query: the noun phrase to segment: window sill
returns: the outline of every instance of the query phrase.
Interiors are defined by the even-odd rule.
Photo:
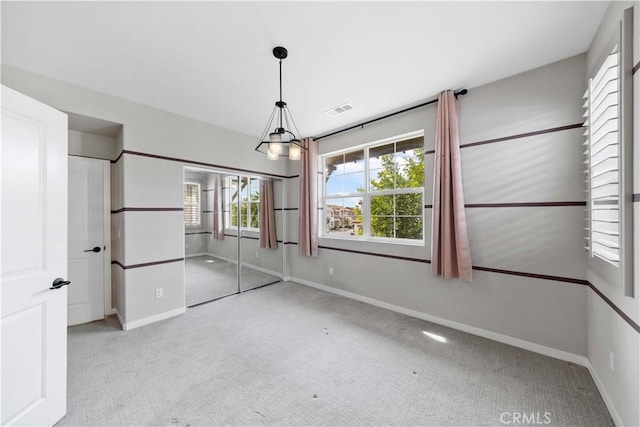
[[[322,235],[318,237],[322,239],[364,243],[378,243],[394,245],[408,246],[425,247],[425,240],[394,239],[376,238],[370,237],[366,238],[331,236]]]

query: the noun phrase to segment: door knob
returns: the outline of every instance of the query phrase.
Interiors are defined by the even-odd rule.
[[[51,289],[58,289],[71,283],[70,281],[66,281],[61,278],[57,278],[53,280],[52,287],[48,288]]]
[[[98,246],[95,247],[91,249],[85,250],[83,251],[85,252],[92,252],[97,253],[101,252],[101,248]]]

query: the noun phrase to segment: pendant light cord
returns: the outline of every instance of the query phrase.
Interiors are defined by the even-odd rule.
[[[280,103],[282,103],[282,61],[280,58],[279,63],[279,79],[280,99]],[[279,117],[279,127],[282,128],[283,116],[283,108],[281,105],[279,108],[280,112]]]

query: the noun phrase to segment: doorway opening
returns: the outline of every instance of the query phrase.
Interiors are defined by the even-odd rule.
[[[68,277],[71,284],[68,288],[67,315],[68,326],[80,324],[102,319],[106,316],[113,314],[111,272],[111,160],[116,159],[118,146],[122,141],[123,125],[103,120],[67,112],[68,123]]]

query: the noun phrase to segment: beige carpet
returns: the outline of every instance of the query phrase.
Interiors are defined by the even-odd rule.
[[[547,413],[551,425],[604,426],[614,425],[593,382],[585,368],[292,283],[280,283],[188,310],[185,315],[127,332],[120,331],[114,319],[69,328],[68,413],[58,425],[167,425],[171,426],[220,425],[449,425],[453,426],[500,425],[516,412],[536,415],[541,422]]]

